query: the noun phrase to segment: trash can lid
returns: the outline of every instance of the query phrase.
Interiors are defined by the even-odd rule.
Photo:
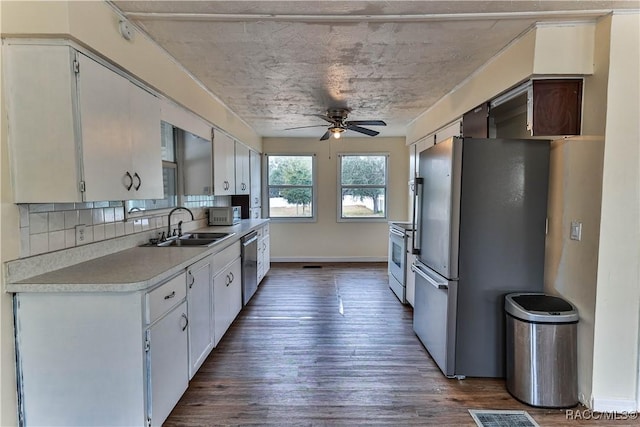
[[[559,297],[543,294],[545,293],[514,293],[505,296],[505,311],[514,317],[530,322],[537,323],[572,323],[577,322],[579,318],[577,309],[573,304]]]

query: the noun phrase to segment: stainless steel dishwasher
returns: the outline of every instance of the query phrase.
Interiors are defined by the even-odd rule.
[[[257,244],[258,239],[256,231],[253,231],[242,237],[241,241],[242,245],[242,294],[243,306],[245,306],[257,290]]]

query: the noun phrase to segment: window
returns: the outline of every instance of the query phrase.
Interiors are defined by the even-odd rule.
[[[311,220],[315,219],[315,155],[280,155],[266,154],[266,166],[268,201],[268,214],[271,219],[288,219]]]
[[[357,220],[375,220],[386,219],[386,206],[388,154],[342,154],[338,156],[339,163],[338,168],[339,180],[338,198],[338,217],[340,221]]]

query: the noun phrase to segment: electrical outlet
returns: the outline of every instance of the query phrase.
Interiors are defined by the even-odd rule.
[[[86,244],[86,226],[83,224],[78,224],[80,225],[76,225],[75,229],[76,233],[76,245]]]

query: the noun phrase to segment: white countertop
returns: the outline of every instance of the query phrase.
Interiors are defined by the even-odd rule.
[[[189,232],[224,232],[235,233],[235,235],[210,247],[136,247],[53,271],[5,285],[5,291],[14,293],[25,292],[129,292],[143,290],[177,274],[193,263],[209,255],[216,253],[238,241],[245,234],[268,223],[266,219],[244,220],[239,224],[232,226],[219,226],[202,228]]]

